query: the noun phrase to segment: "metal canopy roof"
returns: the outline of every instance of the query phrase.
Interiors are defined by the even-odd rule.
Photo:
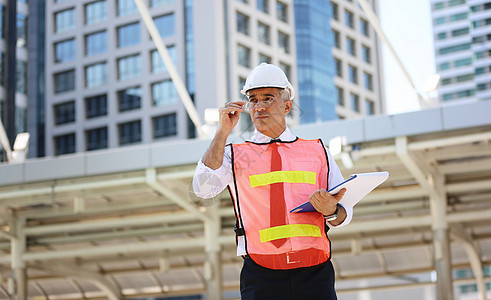
[[[22,164],[0,165],[0,299],[10,299],[9,292],[15,289],[10,276],[26,270],[27,287],[29,299],[114,299],[207,293],[214,300],[213,291],[238,291],[241,257],[237,258],[233,233],[234,215],[230,199],[226,192],[211,201],[201,201],[190,195],[190,185],[195,165],[208,146],[209,141],[190,140],[170,143],[159,143],[27,161]],[[326,142],[339,134],[347,137],[354,166],[348,170],[338,161],[345,177],[355,173],[385,170],[390,172],[389,180],[365,198],[355,207],[353,223],[343,228],[329,230],[339,293],[358,291],[357,278],[385,278],[386,283],[368,288],[382,288],[434,284],[429,277],[426,281],[411,281],[404,275],[434,271],[433,231],[437,212],[431,209],[432,197],[442,196],[446,201],[443,217],[451,232],[451,262],[454,269],[491,264],[491,120],[491,102],[487,101],[392,116],[378,116],[355,120],[339,121],[293,128],[294,133],[305,138],[321,137]],[[244,138],[239,135],[230,139],[238,142]]]

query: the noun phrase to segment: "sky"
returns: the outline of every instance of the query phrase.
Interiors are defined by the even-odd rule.
[[[428,0],[379,0],[381,26],[389,40],[408,72],[418,90],[422,91],[428,79],[436,73],[432,32],[430,4]],[[385,95],[387,102],[387,114],[396,114],[419,110],[420,108],[416,92],[411,86],[385,44],[382,48],[385,83]]]

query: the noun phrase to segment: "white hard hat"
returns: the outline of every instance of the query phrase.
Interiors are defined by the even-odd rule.
[[[248,91],[258,88],[272,87],[284,89],[289,92],[289,99],[293,101],[295,94],[294,89],[292,85],[283,71],[278,67],[274,65],[265,63],[264,62],[252,69],[248,76],[241,92],[243,95],[247,95]]]

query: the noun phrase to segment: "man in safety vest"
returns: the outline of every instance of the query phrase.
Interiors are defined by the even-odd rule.
[[[262,63],[251,71],[241,92],[246,96],[246,101],[229,102],[219,110],[220,117],[219,126],[209,148],[198,164],[193,181],[193,188],[196,195],[203,198],[212,198],[228,187],[233,201],[236,216],[237,254],[244,256],[244,263],[240,278],[241,299],[266,299],[297,300],[337,299],[334,287],[334,272],[331,260],[331,246],[326,233],[329,227],[340,227],[348,224],[352,217],[352,207],[345,207],[338,203],[346,192],[344,188],[335,196],[325,191],[344,181],[337,164],[321,140],[306,140],[293,136],[286,124],[286,116],[292,108],[294,89],[283,71],[274,65]],[[227,138],[238,122],[240,113],[248,109],[256,129],[251,140],[240,144],[226,144]],[[289,211],[308,200],[317,211],[294,213]]]

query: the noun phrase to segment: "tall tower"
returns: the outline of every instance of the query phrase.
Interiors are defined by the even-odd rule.
[[[377,114],[384,114],[386,110],[383,80],[383,72],[380,40],[361,9],[356,0],[331,0],[332,18],[330,23],[333,33],[334,46],[332,49],[335,73],[334,82],[334,94],[327,97],[333,97],[336,104],[336,113],[338,118],[346,119]],[[369,0],[373,12],[378,16],[378,0]]]
[[[0,3],[0,18],[1,16],[0,28],[0,115],[8,137],[12,145],[17,133],[26,131],[27,108],[28,104],[27,95],[28,46],[28,23],[29,7],[27,1],[3,0]]]
[[[444,104],[456,102],[467,102],[491,99],[491,2],[483,0],[455,0],[445,1],[431,0],[436,63],[437,70],[441,77],[439,88],[439,97],[440,103]]]

